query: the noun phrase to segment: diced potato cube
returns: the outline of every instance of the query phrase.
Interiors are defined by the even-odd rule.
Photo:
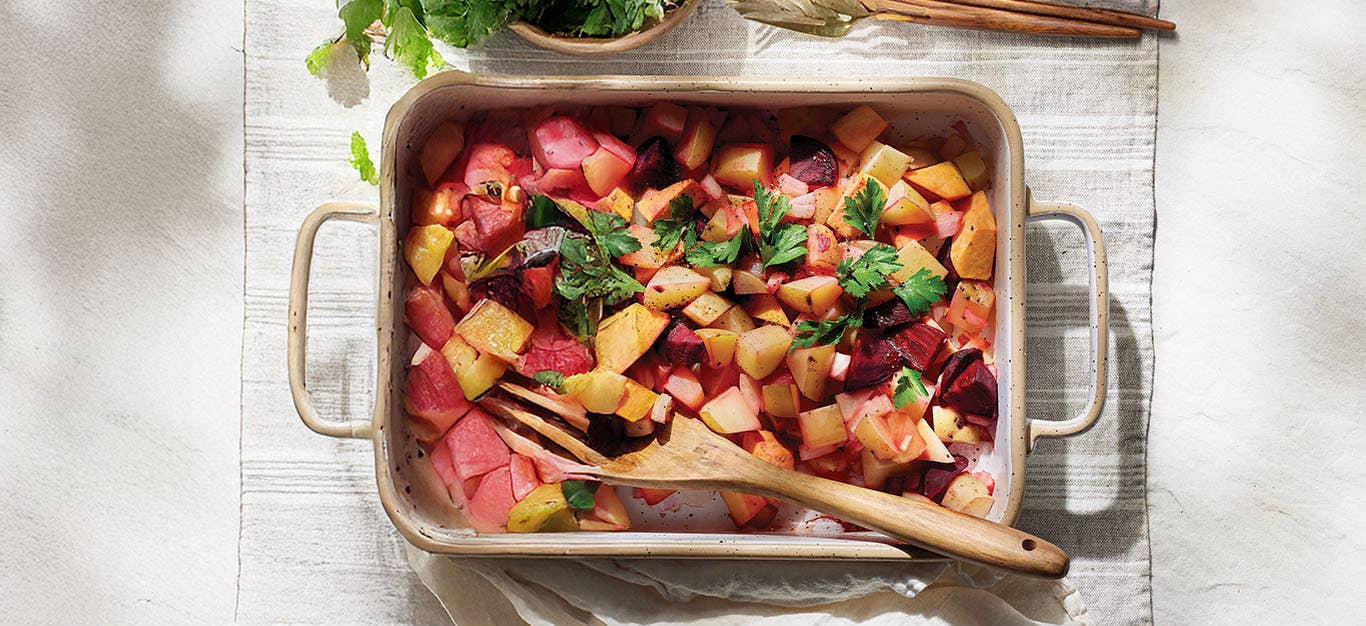
[[[741,334],[737,343],[735,358],[737,365],[747,374],[755,379],[762,379],[772,373],[782,364],[792,340],[786,328],[772,325],[767,325]]]
[[[718,151],[712,173],[717,182],[730,188],[745,191],[752,190],[756,179],[765,186],[772,185],[773,159],[773,147],[768,144],[733,144],[724,146]]]
[[[851,150],[858,152],[863,150],[871,143],[887,128],[888,124],[876,111],[867,105],[860,105],[838,120],[831,127],[832,134],[845,146]]]
[[[871,176],[881,182],[884,188],[889,187],[899,181],[906,172],[911,161],[911,157],[900,151],[874,140],[861,152],[861,164],[859,173]]]
[[[455,331],[469,344],[484,354],[490,354],[509,363],[515,363],[519,355],[523,350],[533,330],[533,326],[514,312],[496,301],[486,298],[474,306],[455,327]]]
[[[716,369],[724,368],[732,363],[739,334],[733,331],[723,329],[705,328],[699,328],[694,332],[700,337],[707,352],[707,365]]]
[[[756,325],[755,321],[739,306],[733,306],[724,312],[709,325],[710,327],[730,330],[737,333],[743,333],[755,329]]]
[[[979,152],[975,150],[970,150],[951,159],[965,180],[972,190],[977,191],[985,189],[990,180],[987,167]]]
[[[987,280],[991,279],[994,263],[997,231],[993,214],[984,192],[976,192],[972,197],[963,219],[962,227],[951,243],[950,254],[954,266],[960,277],[967,279]]]
[[[404,241],[405,257],[414,273],[424,285],[429,285],[445,261],[446,253],[454,239],[454,233],[449,229],[437,224],[412,227]]]
[[[687,267],[674,265],[662,268],[647,284],[644,294],[644,303],[646,307],[656,310],[665,310],[680,307],[690,303],[703,294],[710,293],[711,279]]]
[[[838,406],[832,404],[827,406],[800,413],[797,418],[803,442],[807,448],[815,449],[842,444],[847,440],[848,436],[843,418]]]
[[[650,309],[639,303],[633,303],[600,323],[594,344],[596,359],[600,368],[619,373],[624,372],[649,349],[668,324],[670,317],[667,313]]]
[[[707,292],[701,294],[683,309],[683,314],[700,326],[707,326],[713,323],[735,305],[723,297],[713,292]]]

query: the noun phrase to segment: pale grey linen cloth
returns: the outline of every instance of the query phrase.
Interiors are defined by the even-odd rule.
[[[978,81],[997,91],[1015,111],[1023,128],[1028,182],[1037,198],[1075,201],[1089,208],[1101,223],[1109,247],[1111,291],[1111,373],[1106,411],[1094,429],[1073,439],[1043,441],[1030,457],[1021,527],[1051,539],[1074,556],[1068,584],[1078,589],[1085,608],[1066,585],[1044,593],[1015,593],[1018,602],[1057,593],[1090,623],[1147,623],[1151,621],[1145,454],[1152,361],[1150,305],[1153,217],[1152,176],[1156,104],[1157,42],[1152,36],[1129,42],[1080,42],[880,23],[864,24],[843,40],[821,40],[744,22],[718,0],[711,0],[675,32],[645,49],[605,61],[574,59],[538,52],[505,33],[471,54],[445,53],[454,66],[481,72],[532,74],[698,74],[774,76],[954,76]],[[413,573],[375,494],[372,451],[366,442],[325,440],[297,424],[283,368],[288,278],[294,236],[304,214],[326,198],[374,196],[345,165],[348,134],[357,128],[376,144],[386,109],[414,80],[378,58],[366,82],[333,91],[306,75],[301,60],[311,46],[331,33],[332,3],[250,0],[247,7],[246,65],[247,277],[243,368],[241,618],[248,621],[282,621],[431,623],[445,614]],[[338,225],[323,230],[315,258],[309,334],[310,385],[323,414],[354,419],[367,417],[373,395],[373,295],[376,238],[365,226]],[[1028,413],[1033,417],[1064,419],[1082,408],[1087,390],[1087,268],[1079,234],[1064,226],[1030,227],[1028,251]],[[938,574],[921,568],[890,573],[876,565],[833,564],[815,574],[761,586],[745,576],[724,578],[722,584],[752,591],[743,600],[761,600],[766,589],[834,599],[885,587],[867,598],[912,595]],[[560,562],[539,571],[575,569],[588,581],[649,577],[663,587],[690,589],[703,600],[724,590],[688,582],[738,571],[728,566]],[[514,590],[549,612],[561,596],[547,578]],[[483,561],[478,578],[503,581],[507,570]],[[1152,14],[1157,3],[1130,1],[1109,5]],[[863,608],[803,611],[806,618]],[[418,559],[427,576],[441,567]],[[526,615],[539,615],[537,606],[520,606]],[[611,607],[595,607],[606,621]]]

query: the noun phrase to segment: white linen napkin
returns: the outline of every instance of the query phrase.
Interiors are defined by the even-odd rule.
[[[435,556],[409,546],[406,554],[415,571],[436,596],[456,624],[511,624],[520,620],[532,625],[583,626],[619,626],[685,624],[696,626],[811,623],[830,624],[917,624],[994,625],[1085,624],[1086,606],[1068,580],[1048,581],[1010,576],[1000,577],[942,562],[912,563],[868,563],[777,561],[582,560],[554,559],[496,560]]]

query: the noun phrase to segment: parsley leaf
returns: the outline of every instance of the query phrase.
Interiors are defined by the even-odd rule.
[[[695,211],[692,196],[683,194],[670,201],[668,217],[656,219],[653,225],[656,238],[651,245],[662,252],[672,250],[683,237],[685,232],[693,228],[695,217]]]
[[[902,283],[893,288],[893,292],[905,303],[913,315],[920,315],[929,311],[931,307],[945,296],[947,289],[943,279],[933,274],[927,269],[922,268]]]
[[[895,407],[900,409],[915,401],[917,398],[929,395],[920,373],[912,368],[903,366],[896,384],[892,399]]]
[[[789,262],[803,257],[807,251],[805,244],[807,240],[806,229],[799,224],[791,223],[782,223],[782,219],[791,209],[790,201],[786,196],[775,196],[756,179],[754,183],[754,199],[760,227],[759,252],[765,268]]]
[[[844,199],[844,218],[845,222],[858,229],[868,236],[873,237],[886,202],[885,192],[881,185],[876,179],[868,178],[863,188],[852,197]]]
[[[789,352],[797,349],[836,343],[843,335],[847,329],[861,327],[863,322],[862,310],[842,316],[833,320],[813,322],[809,321],[802,321],[797,325],[796,334],[789,348]]]
[[[378,173],[370,157],[365,140],[358,131],[353,131],[350,144],[351,158],[349,162],[358,172],[362,180],[373,185],[378,185]]]
[[[580,480],[566,480],[561,483],[561,490],[570,508],[581,510],[591,510],[595,504],[596,483]]]
[[[783,225],[773,236],[760,243],[759,249],[765,268],[790,262],[804,257],[808,251],[805,245],[807,241],[807,230],[799,224],[788,223]]]
[[[630,234],[625,220],[619,214],[590,210],[587,213],[587,221],[585,225],[604,254],[614,259],[623,255],[640,250],[642,244]]]
[[[748,229],[744,228],[729,240],[719,242],[699,241],[697,235],[689,231],[684,233],[683,237],[687,251],[685,257],[687,262],[696,267],[710,267],[734,263],[738,258]]]
[[[429,69],[436,69],[445,65],[444,60],[434,47],[425,27],[419,22],[412,9],[407,6],[402,6],[392,13],[391,21],[387,25],[389,30],[385,42],[385,53],[399,63],[409,68],[418,79],[425,78]]]
[[[560,372],[553,370],[541,370],[533,374],[533,379],[540,383],[558,390],[563,386],[565,376]]]
[[[902,264],[898,260],[896,250],[888,245],[879,243],[868,250],[861,256],[856,259],[844,258],[836,268],[839,283],[846,293],[855,298],[863,298],[869,293],[882,287],[888,283],[891,274],[902,268]]]
[[[595,332],[603,307],[617,304],[644,290],[644,286],[615,262],[616,257],[639,250],[642,245],[626,230],[626,222],[619,215],[589,210],[584,224],[591,236],[573,235],[563,241],[560,248],[561,268],[554,285],[555,291],[563,300],[560,309],[560,317],[579,339],[585,339]]]

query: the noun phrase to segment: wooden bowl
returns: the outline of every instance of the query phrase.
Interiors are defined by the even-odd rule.
[[[641,30],[617,38],[577,37],[562,37],[551,34],[534,25],[524,22],[515,22],[508,27],[525,41],[541,48],[568,55],[587,56],[603,56],[615,54],[639,47],[658,39],[678,25],[696,9],[702,0],[683,0],[678,7],[666,13],[663,19],[652,24],[648,24]]]

